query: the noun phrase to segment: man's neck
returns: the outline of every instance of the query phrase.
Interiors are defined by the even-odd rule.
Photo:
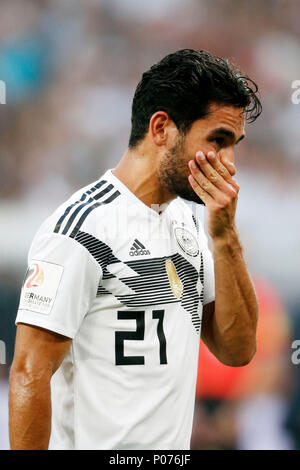
[[[132,149],[128,149],[116,167],[112,172],[128,189],[146,205],[150,207],[153,205],[161,205],[172,200],[175,196],[162,189],[159,183],[157,163],[157,160],[154,155],[152,159],[145,149],[139,149],[139,151]]]

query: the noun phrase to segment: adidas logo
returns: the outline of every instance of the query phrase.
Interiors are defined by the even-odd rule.
[[[146,249],[144,245],[136,239],[135,239],[133,244],[131,248],[130,247],[129,255],[132,256],[150,255],[150,251]]]

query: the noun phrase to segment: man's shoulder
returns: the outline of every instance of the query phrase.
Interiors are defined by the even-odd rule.
[[[100,219],[108,218],[106,208],[117,199],[120,193],[111,182],[108,176],[108,171],[97,180],[76,191],[65,201],[56,208],[46,219],[40,227],[37,233],[38,236],[49,235],[53,234],[66,236],[74,240],[79,231],[86,230],[93,235],[94,229]],[[97,217],[93,216],[97,213]]]

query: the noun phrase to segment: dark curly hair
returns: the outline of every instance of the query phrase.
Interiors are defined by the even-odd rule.
[[[180,131],[185,134],[189,129],[193,122],[207,115],[209,106],[212,102],[237,107],[243,109],[248,122],[252,122],[261,114],[262,108],[258,93],[258,88],[254,81],[247,76],[242,74],[239,68],[224,58],[217,57],[204,50],[183,49],[168,55],[144,73],[136,89],[132,105],[132,127],[129,142],[129,148],[135,147],[144,137],[148,129],[151,116],[159,110],[167,112]]]

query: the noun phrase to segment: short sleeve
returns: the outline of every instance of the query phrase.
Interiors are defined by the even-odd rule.
[[[28,255],[28,267],[22,288],[16,323],[23,323],[35,325],[53,331],[71,338],[75,336],[85,316],[90,309],[95,298],[102,273],[101,267],[91,255],[86,248],[70,237],[54,233],[38,233],[33,242]]]

